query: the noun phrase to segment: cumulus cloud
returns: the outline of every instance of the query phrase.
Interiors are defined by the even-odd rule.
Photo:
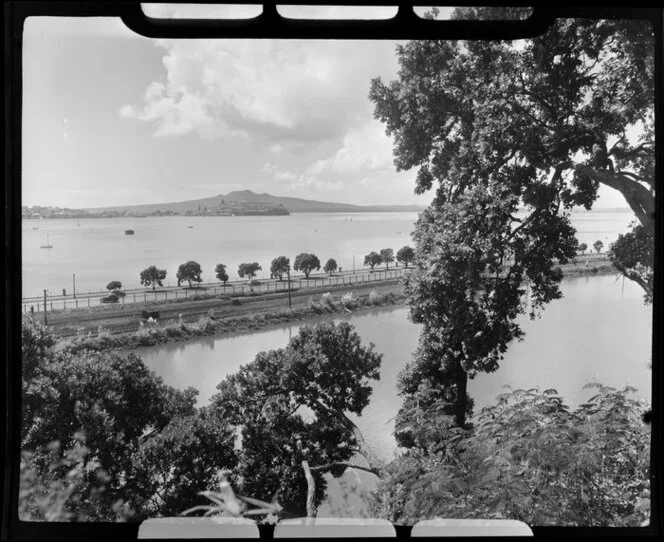
[[[309,142],[339,140],[351,129],[371,119],[371,106],[367,99],[370,78],[377,75],[392,76],[395,69],[393,44],[379,41],[369,42],[290,40],[155,40],[165,51],[162,61],[165,71],[163,79],[150,84],[143,95],[142,103],[126,105],[119,110],[122,116],[155,123],[155,135],[179,135],[197,132],[205,137],[220,137],[230,134],[244,134],[254,140],[283,144],[288,141]]]
[[[378,184],[401,183],[406,184],[407,174],[395,172],[392,157],[392,140],[384,133],[384,127],[377,121],[371,120],[363,124],[352,128],[343,138],[326,156],[308,163],[301,161],[289,165],[279,161],[279,157],[274,157],[275,162],[264,162],[260,172],[270,179],[286,186],[290,189],[299,189],[306,188],[310,193],[338,191],[352,187],[354,190],[371,187]]]
[[[312,175],[333,174],[352,175],[356,176],[366,171],[393,170],[392,141],[385,133],[384,127],[377,121],[371,121],[363,125],[352,129],[345,135],[341,146],[333,156],[315,161],[307,169],[307,173]]]
[[[311,193],[325,193],[339,191],[343,189],[343,184],[339,179],[334,181],[323,179],[313,175],[298,173],[284,169],[281,167],[270,162],[266,162],[261,168],[261,172],[273,180],[276,181],[289,190],[301,192],[304,189]]]

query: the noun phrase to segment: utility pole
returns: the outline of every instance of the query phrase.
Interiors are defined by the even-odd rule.
[[[288,282],[288,293],[289,309],[292,309],[291,292],[291,287],[290,272],[290,268],[289,266],[287,270]]]
[[[73,296],[74,300],[76,298],[75,281],[75,273],[73,273]]]
[[[44,324],[47,325],[47,291],[45,288],[43,292],[44,298]]]

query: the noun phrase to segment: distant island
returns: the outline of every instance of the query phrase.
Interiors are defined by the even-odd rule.
[[[379,205],[361,206],[349,204],[318,201],[298,198],[274,196],[266,193],[257,194],[249,190],[243,190],[201,199],[179,202],[97,208],[77,209],[40,206],[22,206],[22,218],[104,218],[127,217],[168,216],[283,216],[292,213],[349,212],[417,212],[423,210],[424,206],[414,205]]]

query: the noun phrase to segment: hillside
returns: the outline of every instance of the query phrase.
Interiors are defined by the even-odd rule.
[[[217,207],[221,204],[235,203],[258,204],[268,204],[276,207],[283,206],[290,212],[298,213],[309,212],[384,212],[407,211],[420,211],[424,207],[415,205],[383,205],[361,206],[341,203],[327,202],[288,197],[274,196],[266,193],[258,194],[248,190],[230,192],[225,195],[221,194],[211,197],[179,202],[96,208],[88,208],[87,211],[95,212],[108,211],[116,211],[139,214],[148,214],[158,211],[164,212],[181,213],[188,211],[196,211],[200,209]]]

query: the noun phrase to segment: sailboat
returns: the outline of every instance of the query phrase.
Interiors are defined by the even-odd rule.
[[[46,243],[45,245],[41,245],[40,248],[44,249],[48,249],[53,248],[53,244],[52,246],[49,241],[49,236],[47,232],[46,237]]]

